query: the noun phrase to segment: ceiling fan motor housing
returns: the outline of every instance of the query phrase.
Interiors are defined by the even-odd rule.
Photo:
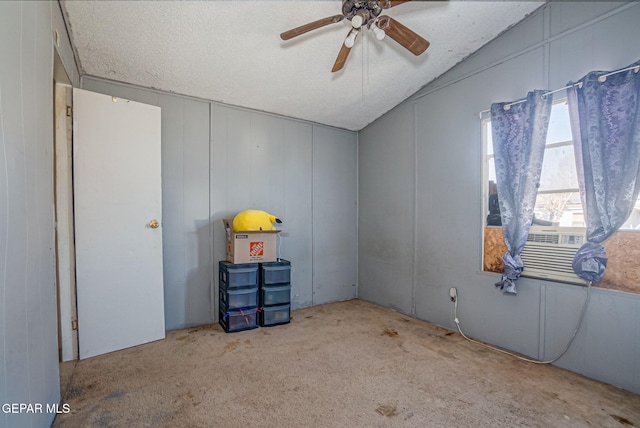
[[[342,12],[345,18],[351,21],[357,14],[362,17],[362,26],[367,25],[370,20],[374,20],[382,12],[383,8],[381,5],[379,0],[343,0]]]

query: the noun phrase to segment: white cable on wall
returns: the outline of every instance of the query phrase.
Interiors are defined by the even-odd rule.
[[[276,234],[277,244],[278,242],[277,247],[276,260],[278,260],[278,262],[281,258],[281,252],[282,236],[281,238],[280,234]]]
[[[582,324],[590,298],[592,282],[587,283],[587,295],[578,322],[573,334],[566,347],[558,356],[550,360],[544,361],[536,360],[520,356],[516,354],[490,345],[468,337],[464,334],[461,328],[457,313],[458,298],[457,291],[454,302],[454,321],[460,334],[469,341],[483,346],[504,354],[506,354],[524,361],[536,364],[550,364],[556,361],[560,358],[567,352],[575,338]]]

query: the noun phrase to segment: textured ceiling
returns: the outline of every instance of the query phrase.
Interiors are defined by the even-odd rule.
[[[279,33],[312,21],[341,13],[341,1],[61,1],[82,74],[94,76],[306,120],[352,130],[359,130],[385,113],[540,6],[544,2],[524,1],[414,1],[383,11],[431,42],[431,47],[417,58],[389,38],[379,41],[365,30],[357,40],[344,69],[336,73],[330,71],[350,26],[348,20],[319,29],[285,42],[280,39]]]

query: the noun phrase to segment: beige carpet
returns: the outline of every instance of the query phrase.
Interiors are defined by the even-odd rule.
[[[71,413],[57,416],[53,427],[284,427],[609,427],[640,426],[640,396],[600,383],[552,366],[530,364],[468,342],[458,334],[360,300],[353,300],[294,311],[289,325],[225,334],[217,324],[170,332],[165,340],[77,362],[64,363],[61,368],[63,403],[69,404]]]

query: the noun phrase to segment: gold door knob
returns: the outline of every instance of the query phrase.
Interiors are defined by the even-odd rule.
[[[155,220],[151,220],[148,225],[150,226],[148,227],[155,229],[159,227],[159,223],[158,221],[154,219]]]

